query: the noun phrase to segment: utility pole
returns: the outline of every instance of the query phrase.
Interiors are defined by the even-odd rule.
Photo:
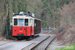
[[[55,29],[55,15],[54,17],[54,31]]]

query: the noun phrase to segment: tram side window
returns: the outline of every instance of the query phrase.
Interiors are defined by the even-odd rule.
[[[17,19],[14,19],[14,25],[17,25]]]
[[[25,19],[25,26],[28,26],[28,19]]]

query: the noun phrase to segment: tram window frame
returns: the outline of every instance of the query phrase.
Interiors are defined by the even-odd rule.
[[[14,26],[17,26],[18,22],[18,20],[19,19],[14,18]],[[15,19],[16,19],[16,23],[15,24]]]
[[[27,26],[29,26],[29,20],[30,19],[25,19],[24,21],[24,25]],[[26,20],[27,20],[28,23],[26,23]]]

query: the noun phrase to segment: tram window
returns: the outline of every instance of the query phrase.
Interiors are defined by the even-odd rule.
[[[28,26],[28,19],[25,19],[25,26]]]
[[[19,19],[18,22],[18,26],[24,26],[24,19]]]
[[[17,25],[17,19],[14,19],[14,25]]]

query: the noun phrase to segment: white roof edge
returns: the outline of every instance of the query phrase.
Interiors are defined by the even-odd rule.
[[[40,19],[34,18],[35,19],[41,21]]]
[[[24,16],[23,14],[24,18],[32,18],[32,17],[25,15]],[[15,15],[17,16],[11,17],[14,18],[18,18],[19,15]]]

